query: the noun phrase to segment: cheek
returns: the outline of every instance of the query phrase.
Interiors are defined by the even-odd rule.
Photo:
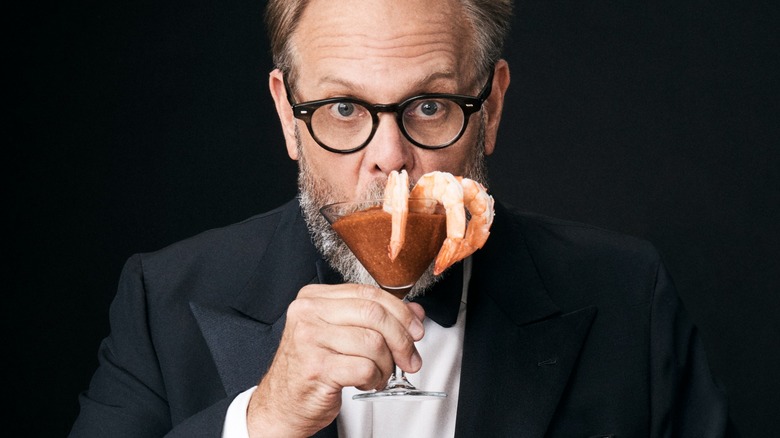
[[[302,148],[302,154],[306,162],[305,170],[311,173],[315,180],[320,181],[326,185],[328,191],[332,191],[333,195],[339,198],[351,198],[358,183],[358,176],[359,163],[357,154],[341,155],[332,153],[321,148],[313,142],[310,144],[304,144]]]

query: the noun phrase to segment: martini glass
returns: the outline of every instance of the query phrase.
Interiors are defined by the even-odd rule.
[[[391,234],[391,215],[383,210],[383,199],[333,203],[325,206],[319,210],[346,245],[383,290],[403,300],[430,265],[438,253],[446,236],[446,216],[435,200],[422,198],[410,198],[404,245],[395,259],[390,260],[388,248]],[[439,399],[446,397],[446,393],[442,392],[419,390],[407,380],[404,371],[396,366],[385,388],[381,390],[354,395],[353,399],[371,401],[390,400],[416,400]]]

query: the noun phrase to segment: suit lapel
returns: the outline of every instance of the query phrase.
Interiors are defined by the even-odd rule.
[[[456,436],[505,436],[542,437],[547,429],[596,312],[592,307],[564,314],[550,298],[535,267],[535,263],[524,241],[522,231],[507,210],[497,204],[496,220],[493,226],[493,238],[475,255],[472,279],[469,287],[467,316],[456,430]]]
[[[311,240],[304,220],[297,202],[291,202],[281,215],[278,225],[271,240],[251,278],[231,306],[238,311],[257,321],[271,324],[285,313],[288,305],[296,296],[300,289],[317,277],[316,264],[319,256]]]
[[[318,262],[320,258],[311,241],[297,201],[293,201],[286,206],[281,214],[274,234],[249,281],[231,302],[221,304],[189,303],[210,350],[226,393],[231,396],[256,384],[269,366],[279,344],[286,320],[286,309],[302,287],[314,281],[325,282],[319,277]],[[330,425],[316,433],[314,437],[337,437],[337,428],[335,419]]]
[[[223,386],[228,395],[235,394],[256,385],[267,368],[277,348],[286,319],[284,315],[273,324],[269,325],[255,321],[228,308],[209,306],[196,303],[189,303],[192,311],[197,320],[215,363]]]
[[[315,263],[319,257],[311,242],[304,222],[300,214],[297,201],[288,205],[281,214],[273,236],[258,262],[253,275],[242,290],[237,293],[225,292],[224,297],[234,297],[224,303],[189,303],[213,357],[226,392],[231,394],[256,384],[269,365],[276,351],[286,319],[286,309],[302,287],[317,277]]]

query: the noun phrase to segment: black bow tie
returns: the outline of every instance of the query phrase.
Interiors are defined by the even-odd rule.
[[[437,282],[421,296],[416,297],[411,300],[418,303],[426,310],[426,316],[441,326],[447,328],[452,326],[456,323],[462,296],[462,288],[463,270],[462,263],[458,263],[445,272]],[[323,284],[340,284],[344,282],[343,277],[320,258],[316,264],[317,274],[319,282]]]
[[[426,316],[441,326],[447,328],[456,324],[462,297],[463,269],[462,263],[458,263],[442,274],[439,280],[421,296],[415,297],[412,301],[419,303],[426,310]]]

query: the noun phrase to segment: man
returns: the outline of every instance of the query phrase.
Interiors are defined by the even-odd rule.
[[[112,333],[100,347],[100,365],[81,401],[82,409],[71,436],[439,436],[723,436],[727,423],[726,400],[714,384],[699,341],[653,248],[645,242],[585,226],[519,213],[498,202],[490,239],[485,247],[437,279],[428,273],[415,290],[420,302],[406,303],[380,291],[331,231],[317,210],[327,202],[358,199],[378,194],[391,170],[406,170],[413,181],[434,169],[485,181],[484,156],[494,151],[505,92],[509,84],[509,66],[500,56],[511,10],[510,1],[409,0],[269,1],[267,17],[276,67],[268,79],[291,159],[299,161],[299,199],[266,214],[180,242],[155,253],[135,255],[126,264],[111,312]],[[423,389],[446,390],[448,397],[440,401],[375,403],[352,400],[351,394],[382,387],[396,363]],[[419,129],[423,119],[443,115],[456,118],[457,124],[432,133]]]

